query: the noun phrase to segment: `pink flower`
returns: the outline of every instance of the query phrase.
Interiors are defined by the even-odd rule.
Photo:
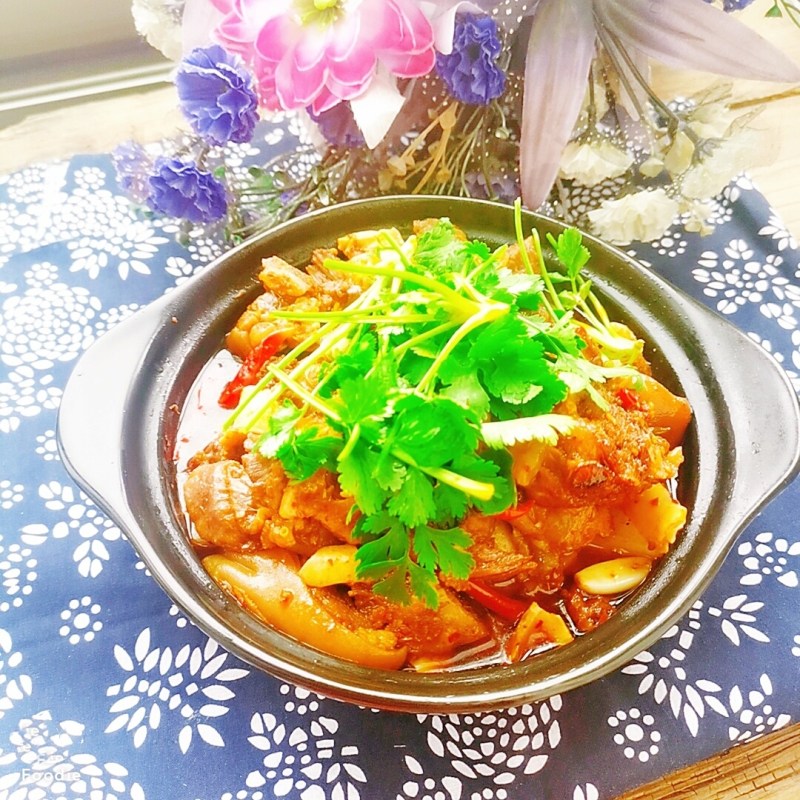
[[[414,0],[209,0],[222,15],[213,37],[228,50],[239,54],[248,62],[256,77],[262,105],[271,110],[311,107],[314,113],[325,111],[341,101],[348,101],[363,95],[381,68],[390,76],[409,78],[425,75],[432,69],[435,58],[431,25]]]
[[[369,148],[381,142],[406,101],[397,86],[397,78],[412,78],[428,74],[435,63],[434,47],[446,53],[451,52],[455,15],[458,10],[475,12],[495,6],[498,0],[312,0],[186,0],[183,21],[183,43],[186,51],[215,42],[243,58],[256,78],[261,106],[274,110],[309,107],[314,115],[347,100]]]

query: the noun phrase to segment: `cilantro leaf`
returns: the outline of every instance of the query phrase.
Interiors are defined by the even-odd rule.
[[[474,371],[465,371],[463,375],[458,376],[448,385],[443,388],[440,394],[465,408],[470,410],[477,419],[483,419],[489,411],[489,398]]]
[[[366,571],[374,565],[403,558],[408,552],[409,542],[407,529],[399,520],[384,512],[380,512],[376,515],[360,517],[354,529],[354,538],[361,543],[356,554],[357,566],[356,571],[357,577],[366,577]]]
[[[447,398],[441,397],[425,399],[416,395],[408,395],[397,402],[387,445],[400,450],[421,467],[440,467],[449,462],[457,452],[472,452],[477,446],[479,439],[478,429],[473,423],[472,412]]]
[[[290,401],[286,402],[276,409],[267,421],[266,430],[259,439],[256,445],[257,451],[266,458],[275,457],[280,448],[290,439],[295,425],[302,415],[302,410]]]
[[[320,467],[335,471],[336,458],[342,446],[342,440],[334,436],[319,436],[317,427],[312,427],[296,433],[277,449],[276,456],[281,462],[288,476],[294,480],[301,481],[311,477]]]
[[[393,562],[387,562],[383,573],[384,577],[372,586],[373,592],[401,605],[408,605],[416,598],[420,598],[429,608],[437,609],[439,600],[436,588],[437,581],[435,575],[414,563],[409,557]]]
[[[514,305],[520,309],[528,311],[536,311],[542,304],[542,293],[545,288],[543,279],[538,275],[522,272],[513,272],[505,267],[497,272],[497,284],[491,299],[504,301]]]
[[[386,491],[376,482],[374,475],[381,458],[380,452],[374,450],[364,438],[359,438],[351,448],[346,458],[340,458],[338,462],[339,484],[343,494],[352,496],[362,513],[369,515],[375,514],[383,508],[388,495]]]
[[[441,525],[449,525],[463,518],[469,507],[469,498],[464,492],[449,485],[438,481],[433,487],[433,496],[436,512],[431,521]]]
[[[407,471],[401,486],[394,495],[389,498],[386,507],[388,511],[410,527],[425,523],[435,515],[436,509],[433,497],[433,488],[431,479],[418,470],[412,468]]]
[[[378,377],[369,376],[362,379],[348,379],[342,382],[334,401],[330,406],[338,412],[343,422],[353,424],[360,422],[365,418],[379,419],[389,415],[385,382]]]
[[[448,385],[453,383],[463,376],[474,374],[476,370],[476,365],[471,358],[470,351],[475,341],[476,334],[473,332],[456,345],[449,357],[439,368],[438,377],[441,384]]]
[[[519,405],[527,403],[542,393],[544,387],[558,381],[544,355],[544,346],[531,337],[525,324],[516,317],[506,316],[486,327],[478,336],[468,354],[475,364],[484,386],[491,395],[505,403]]]
[[[378,458],[374,466],[374,479],[381,488],[387,492],[397,492],[401,487],[407,472],[407,466],[385,451],[383,451]]]
[[[487,262],[492,256],[492,252],[487,244],[478,240],[468,240],[465,244],[465,253],[467,257],[478,263]]]
[[[512,460],[510,453],[506,450],[488,450],[480,457],[474,456],[455,463],[452,467],[467,477],[490,483],[494,486],[495,490],[491,499],[484,501],[475,499],[472,504],[483,513],[489,515],[497,514],[512,505],[516,500],[516,486],[511,472]]]
[[[414,349],[404,354],[400,367],[403,380],[410,386],[417,386],[431,365],[435,357],[436,352],[429,352],[426,346],[426,349]],[[429,345],[433,350],[433,345]]]
[[[439,570],[458,579],[467,579],[474,565],[474,560],[467,550],[472,543],[470,536],[461,528],[436,529],[425,524],[415,527],[413,541],[413,549],[421,566],[431,572]]]
[[[480,428],[484,441],[490,448],[499,449],[513,445],[517,443],[535,440],[552,445],[556,445],[560,434],[567,434],[577,425],[577,421],[571,416],[559,414],[544,414],[538,416],[483,423]]]
[[[433,227],[419,236],[414,254],[414,264],[435,275],[445,275],[451,273],[463,271],[469,264],[468,258],[470,251],[463,237],[459,236],[454,226],[447,220],[439,220]]]
[[[402,605],[408,605],[416,596],[434,609],[439,604],[435,587],[436,579],[433,572],[417,564],[410,558],[409,549],[410,536],[408,530],[396,519],[385,513],[381,513],[370,518],[362,518],[356,528],[357,532],[368,535],[369,530],[385,529],[383,534],[361,545],[356,554],[357,563],[356,574],[359,579],[377,581],[373,587],[374,592]]]
[[[408,557],[404,559],[392,562],[386,562],[382,567],[379,580],[373,585],[372,591],[400,605],[409,605],[412,601],[411,589],[408,585]]]
[[[574,280],[590,258],[590,251],[582,243],[582,235],[577,229],[569,228],[560,233],[557,240],[549,233],[547,238],[554,250],[559,261],[565,268],[570,279]]]
[[[438,608],[439,600],[437,589],[438,582],[436,576],[427,570],[419,566],[409,559],[406,566],[407,573],[411,591],[414,597],[418,597],[429,607],[433,609]]]
[[[330,404],[346,424],[355,424],[367,419],[375,421],[382,419],[390,414],[389,402],[391,392],[396,383],[396,377],[390,367],[373,370],[365,377],[348,378],[340,382],[340,387]]]
[[[320,393],[322,397],[329,397],[338,389],[342,382],[362,378],[373,368],[377,360],[378,348],[377,336],[370,331],[361,330],[360,335],[351,345],[348,350],[338,355],[331,364],[322,367],[326,378]]]
[[[520,416],[533,416],[551,412],[555,406],[566,398],[569,390],[566,383],[556,373],[554,369],[547,367],[539,371],[534,378],[540,390],[522,404],[511,404],[499,399],[492,402],[491,406],[492,414],[499,419],[508,419]]]
[[[545,354],[555,357],[564,352],[580,357],[581,351],[585,349],[586,345],[585,341],[568,325],[561,324],[547,328],[538,326],[528,321],[528,325],[535,333],[534,340],[540,343],[544,349]]]

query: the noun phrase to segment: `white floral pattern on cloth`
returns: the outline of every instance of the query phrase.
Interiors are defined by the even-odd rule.
[[[73,485],[52,481],[38,487],[38,495],[42,499],[44,511],[57,513],[56,521],[51,525],[38,521],[25,525],[22,529],[22,541],[29,544],[41,545],[47,538],[79,540],[72,553],[72,560],[77,566],[78,573],[83,577],[96,578],[110,559],[108,544],[123,538],[120,530],[111,520],[104,516],[91,500],[81,491],[77,491]]]
[[[740,578],[740,584],[747,586],[755,586],[771,578],[790,588],[796,588],[800,582],[797,575],[800,568],[800,542],[790,542],[784,537],[776,536],[769,530],[757,534],[753,540],[743,540],[737,549],[737,554],[743,558],[743,565],[748,572]]]
[[[7,630],[0,628],[0,720],[14,709],[17,704],[31,694],[32,688],[32,681],[29,675],[21,671],[22,653],[16,650],[11,635]]]
[[[552,751],[557,748],[561,740],[560,724],[557,715],[562,707],[562,698],[557,695],[535,707],[527,704],[510,710],[478,714],[418,716],[418,720],[425,729],[429,754],[425,758],[405,755],[405,765],[410,777],[403,785],[403,798],[434,798],[442,796],[452,800],[463,797],[507,800],[516,796],[518,777],[536,774],[544,768]],[[449,766],[439,782],[431,776],[443,771],[430,764],[430,754]]]
[[[712,607],[707,610],[710,615],[720,618],[720,626],[723,633],[735,646],[739,646],[744,636],[756,641],[766,643],[770,641],[768,635],[762,632],[756,625],[758,619],[757,614],[764,609],[765,603],[758,601],[749,601],[746,593],[729,597],[721,604],[721,608]]]
[[[365,754],[358,746],[347,743],[351,738],[348,732],[342,729],[337,719],[320,713],[319,698],[305,690],[284,685],[280,688],[283,695],[293,694],[295,700],[284,703],[282,718],[271,712],[258,712],[251,717],[248,741],[263,757],[261,767],[251,771],[246,778],[247,788],[256,790],[269,787],[274,796],[312,798],[340,797],[357,800],[366,782],[366,774],[359,762]]]
[[[115,683],[107,689],[106,696],[114,699],[109,709],[113,717],[104,732],[109,733],[124,729],[131,734],[133,746],[139,748],[145,743],[148,733],[159,728],[163,716],[172,714],[179,722],[177,745],[182,753],[187,753],[196,735],[206,744],[222,748],[225,743],[213,721],[229,712],[228,702],[236,696],[228,684],[246,677],[248,670],[226,664],[231,657],[210,638],[203,647],[184,644],[174,655],[171,647],[150,647],[150,628],[145,628],[136,639],[131,652],[118,643],[114,648],[114,656],[120,668],[127,676],[122,683]]]
[[[23,543],[11,541],[6,545],[0,535],[0,576],[2,576],[2,589],[0,589],[0,613],[4,613],[11,609],[20,607],[25,599],[33,590],[33,584],[37,576],[36,569],[38,563],[30,547]]]
[[[624,674],[638,677],[637,691],[639,695],[650,695],[656,704],[669,708],[675,719],[683,722],[691,736],[698,737],[701,721],[709,710],[725,714],[717,695],[722,687],[705,675],[692,675],[686,665],[692,663],[688,657],[695,640],[695,633],[700,630],[699,613],[702,603],[698,602],[689,613],[684,623],[670,628],[659,643],[658,652],[646,650],[635,656],[632,662],[620,670]],[[712,668],[708,674],[713,674]]]
[[[86,726],[74,720],[63,720],[54,727],[51,712],[43,711],[21,720],[17,728],[8,735],[8,747],[0,744],[0,768],[4,771],[0,781],[0,800],[82,800],[87,797],[93,800],[116,800],[123,797],[132,800],[146,800],[139,783],[129,781],[128,771],[120,764],[113,762],[102,762],[90,753],[74,752]]]
[[[167,785],[174,800],[511,800],[520,796],[606,800],[675,768],[800,719],[800,623],[789,614],[800,598],[800,531],[796,523],[800,486],[795,482],[746,529],[706,592],[668,633],[614,675],[547,701],[489,714],[420,717],[364,709],[319,697],[253,670],[206,637],[163,593],[112,520],[70,481],[56,444],[56,413],[65,381],[81,353],[114,325],[187,280],[224,249],[215,237],[196,233],[181,245],[175,223],[149,219],[123,200],[106,155],[30,167],[0,179],[0,800],[162,798]],[[800,253],[795,241],[747,177],[740,175],[714,202],[714,233],[700,237],[679,220],[657,242],[628,248],[646,265],[735,324],[782,365],[800,390]],[[265,152],[293,145],[300,131],[276,122],[260,143]],[[240,154],[242,169],[255,154],[248,145]]]

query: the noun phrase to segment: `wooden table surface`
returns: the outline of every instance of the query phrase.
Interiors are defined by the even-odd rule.
[[[173,87],[164,87],[76,105],[45,113],[33,114],[17,124],[0,130],[0,174],[43,160],[68,157],[78,153],[106,153],[126,138],[153,143],[183,125],[176,107]],[[624,795],[617,800],[798,800],[800,796],[800,722],[679,771]],[[767,145],[749,171],[756,184],[796,238],[800,238],[800,87],[738,81],[733,87],[734,99],[747,107],[767,97],[755,124],[766,132]],[[742,13],[742,18],[800,62],[800,30],[783,20],[764,20],[765,4],[757,3]],[[655,68],[653,79],[662,96],[689,95],[713,83],[711,76]],[[550,798],[546,800],[569,800],[565,798]]]

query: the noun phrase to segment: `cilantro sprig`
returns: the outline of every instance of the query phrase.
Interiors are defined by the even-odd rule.
[[[590,255],[578,232],[571,229],[549,239],[554,259],[546,263],[536,230],[531,232],[536,262],[534,266],[524,240],[519,202],[515,210],[516,237],[525,272],[508,269],[509,249],[468,240],[445,218],[422,234],[405,239],[380,231],[368,251],[350,260],[327,259],[328,270],[372,277],[369,287],[345,309],[323,312],[273,311],[274,317],[320,323],[314,333],[274,363],[225,424],[253,435],[257,452],[280,460],[291,479],[303,480],[322,467],[336,473],[342,493],[352,498],[359,578],[373,581],[373,590],[401,604],[417,598],[434,607],[438,604],[437,572],[465,580],[472,570],[471,538],[459,524],[470,509],[495,515],[517,501],[508,446],[533,439],[552,443],[572,429],[575,421],[552,411],[572,391],[587,391],[600,405],[604,402],[594,386],[611,375],[631,372],[638,343],[617,334],[582,271]],[[581,355],[588,334],[606,356],[603,364],[591,363]]]

